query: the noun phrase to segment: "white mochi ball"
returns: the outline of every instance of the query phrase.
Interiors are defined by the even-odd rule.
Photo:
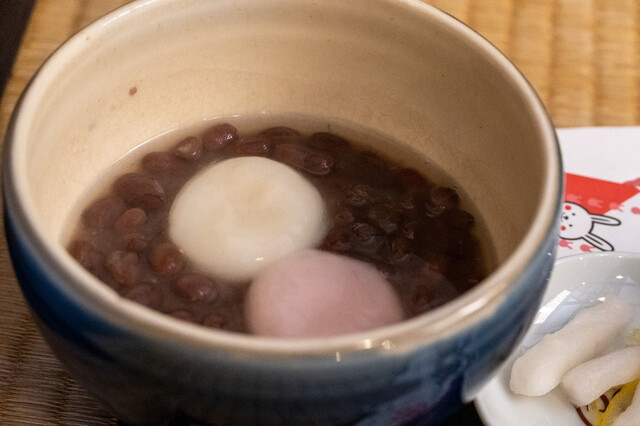
[[[265,266],[295,251],[318,245],[325,236],[327,228],[324,203],[317,189],[297,171],[281,163],[261,157],[239,157],[218,162],[208,167],[189,180],[178,194],[171,208],[169,222],[169,235],[172,240],[198,269],[215,277],[235,281],[245,281],[251,279]]]

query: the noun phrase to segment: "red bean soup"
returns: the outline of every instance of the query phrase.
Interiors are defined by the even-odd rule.
[[[312,183],[321,195],[326,208],[327,232],[317,249],[363,261],[377,268],[396,291],[406,318],[418,315],[443,304],[470,289],[490,272],[492,261],[491,245],[484,236],[481,218],[453,180],[442,183],[440,171],[431,176],[429,165],[417,168],[369,147],[385,145],[371,142],[378,136],[358,136],[358,140],[332,130],[333,126],[324,124],[323,131],[309,132],[296,130],[296,126],[266,126],[261,130],[243,133],[241,124],[214,120],[202,131],[198,130],[167,145],[166,140],[144,144],[147,154],[132,154],[121,161],[120,174],[99,184],[73,228],[67,250],[81,265],[124,297],[179,319],[214,328],[243,333],[248,332],[244,315],[244,299],[251,282],[232,282],[214,277],[200,271],[169,237],[169,216],[173,201],[184,184],[206,167],[227,159],[246,156],[266,157],[291,167]]]

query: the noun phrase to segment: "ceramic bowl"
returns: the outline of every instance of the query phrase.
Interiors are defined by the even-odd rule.
[[[255,1],[251,0],[140,0],[120,8],[79,32],[58,49],[37,72],[18,104],[7,134],[3,171],[6,232],[14,267],[25,297],[46,340],[74,377],[119,418],[131,424],[153,423],[177,414],[214,424],[393,424],[438,422],[475,395],[517,343],[536,312],[554,261],[562,187],[561,161],[552,123],[535,92],[516,68],[487,41],[455,19],[416,0]],[[267,114],[318,116],[363,127],[399,140],[453,177],[477,207],[495,248],[496,269],[479,285],[446,305],[405,322],[367,332],[322,339],[273,339],[216,331],[172,319],[123,299],[80,267],[65,250],[69,218],[93,183],[119,158],[148,139],[205,118]]]

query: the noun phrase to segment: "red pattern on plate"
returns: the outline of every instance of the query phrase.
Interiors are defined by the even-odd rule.
[[[619,183],[567,173],[565,175],[565,201],[572,202],[581,205],[591,213],[596,214],[604,214],[612,210],[622,211],[623,202],[629,199],[640,192],[631,182],[627,183]],[[638,210],[640,214],[640,208],[634,207],[631,212]]]

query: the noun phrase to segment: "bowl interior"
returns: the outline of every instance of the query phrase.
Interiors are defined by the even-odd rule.
[[[77,34],[43,66],[23,99],[13,127],[12,176],[28,219],[38,234],[63,262],[68,262],[63,246],[71,212],[86,199],[87,190],[115,161],[146,140],[169,131],[183,133],[196,122],[216,116],[267,114],[298,114],[338,120],[390,136],[424,155],[431,163],[453,177],[482,214],[499,263],[504,263],[528,237],[529,245],[509,275],[514,276],[549,229],[559,186],[559,160],[552,128],[544,110],[531,88],[510,63],[477,34],[440,12],[415,1],[376,0],[374,8],[368,0],[308,2],[289,1],[259,2],[247,0],[194,0],[186,3],[175,1],[135,2],[113,13]]]

